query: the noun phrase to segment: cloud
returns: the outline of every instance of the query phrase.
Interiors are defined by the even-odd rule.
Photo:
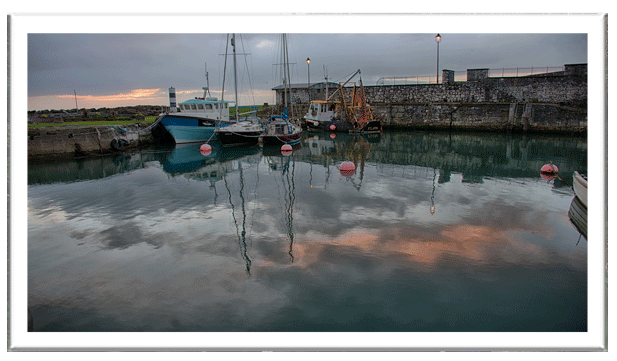
[[[270,48],[274,47],[275,43],[272,41],[267,39],[263,39],[265,40],[261,40],[257,45],[256,43],[256,48]]]
[[[77,98],[96,102],[113,102],[130,100],[134,100],[137,102],[134,104],[141,104],[140,101],[158,98],[162,95],[160,87],[153,89],[134,89],[127,93],[114,94],[108,95],[78,95]],[[70,95],[59,95],[58,98],[67,98],[74,99],[75,94]]]

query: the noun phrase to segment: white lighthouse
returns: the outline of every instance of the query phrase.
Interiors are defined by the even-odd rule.
[[[174,113],[177,112],[176,94],[175,89],[174,87],[170,87],[169,90],[170,111],[170,112]]]

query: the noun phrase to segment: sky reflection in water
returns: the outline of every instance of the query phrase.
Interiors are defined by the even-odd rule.
[[[307,137],[291,157],[282,156],[277,149],[217,148],[209,158],[199,154],[198,145],[174,148],[149,148],[119,157],[29,165],[28,212],[28,236],[29,306],[36,320],[35,331],[585,331],[587,327],[587,244],[567,218],[572,199],[571,172],[586,170],[586,142],[577,139],[542,137],[501,137],[464,134],[386,133],[377,138],[322,134]],[[548,182],[539,176],[539,167],[551,160],[560,166],[560,179]],[[337,167],[344,159],[356,162],[356,173],[350,177],[340,174]]]

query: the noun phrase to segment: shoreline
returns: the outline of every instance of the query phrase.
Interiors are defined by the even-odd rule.
[[[121,127],[112,125],[106,126],[82,126],[55,128],[28,129],[28,161],[52,161],[58,159],[70,159],[91,158],[116,154],[122,154],[126,150],[138,148],[142,146],[158,144],[169,144],[169,139],[165,137],[164,130],[158,127],[146,130],[138,125]],[[562,136],[587,137],[587,127],[580,127],[549,125],[530,125],[526,130],[520,125],[515,125],[504,123],[482,123],[458,122],[454,123],[434,121],[420,124],[416,123],[403,125],[399,124],[382,125],[384,132],[415,131],[438,132],[450,132],[461,133],[470,132],[502,134],[558,135]],[[119,149],[111,144],[116,139],[123,139],[127,142]]]

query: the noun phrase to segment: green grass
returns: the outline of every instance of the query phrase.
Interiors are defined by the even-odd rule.
[[[106,120],[79,121],[74,122],[54,123],[42,123],[28,124],[28,129],[36,129],[46,127],[54,127],[77,126],[95,126],[118,125],[127,125],[141,123],[150,123],[154,122],[157,118],[157,116],[147,116],[142,120],[116,120],[112,119]]]

